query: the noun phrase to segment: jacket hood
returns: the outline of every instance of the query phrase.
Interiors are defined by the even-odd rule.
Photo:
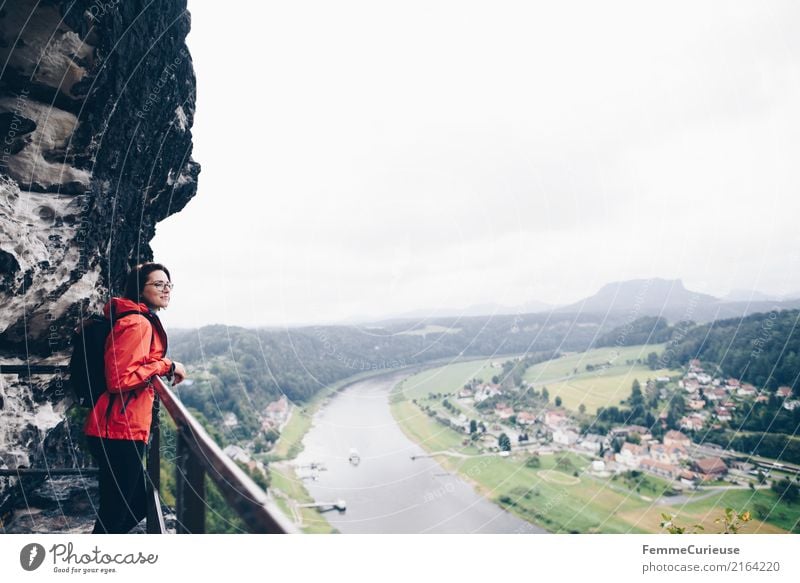
[[[138,311],[147,313],[151,311],[147,305],[143,303],[138,303],[125,297],[112,297],[110,301],[104,306],[103,311],[105,317],[109,318],[112,307],[115,313],[119,314],[126,311]]]

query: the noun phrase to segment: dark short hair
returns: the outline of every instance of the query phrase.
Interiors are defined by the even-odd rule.
[[[171,278],[169,270],[163,265],[159,263],[148,262],[136,266],[132,268],[127,277],[124,293],[124,297],[139,303],[141,302],[140,296],[148,279],[150,273],[160,270],[165,272],[169,281],[171,282]]]

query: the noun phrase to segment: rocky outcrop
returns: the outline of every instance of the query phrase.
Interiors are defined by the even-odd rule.
[[[5,63],[0,80],[0,224],[0,364],[65,364],[72,330],[82,314],[98,310],[110,291],[120,286],[129,266],[153,257],[149,246],[157,222],[182,209],[195,194],[199,167],[191,158],[195,89],[192,62],[184,41],[191,24],[184,0],[157,3],[136,0],[15,0],[0,7],[0,63]],[[3,373],[0,377],[0,468],[57,466],[76,467],[84,462],[69,441],[44,447],[51,434],[67,439],[72,434],[64,416],[71,402],[60,375],[35,375],[25,379]],[[7,506],[16,480],[0,477],[0,510]]]

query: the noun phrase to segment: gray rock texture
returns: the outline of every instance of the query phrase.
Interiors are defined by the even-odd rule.
[[[15,0],[0,7],[0,302],[0,364],[67,364],[73,327],[83,315],[99,310],[111,292],[119,289],[130,265],[152,259],[151,242],[158,222],[182,209],[195,194],[200,166],[192,160],[192,127],[195,105],[195,80],[191,58],[184,42],[191,23],[185,0],[151,2],[140,0]],[[80,447],[80,426],[68,412],[71,402],[65,378],[61,374],[23,377],[0,373],[0,468],[84,467],[89,464]],[[0,477],[0,519],[7,523],[13,508],[19,505],[21,491],[70,491],[64,478],[56,489],[33,481],[21,488],[17,478]],[[74,498],[70,496],[53,497],[59,505]]]

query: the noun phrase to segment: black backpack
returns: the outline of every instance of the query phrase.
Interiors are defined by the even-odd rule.
[[[93,408],[102,393],[106,391],[105,368],[104,358],[106,338],[110,333],[114,322],[128,315],[139,314],[151,320],[147,313],[139,311],[126,311],[114,316],[112,310],[112,320],[100,315],[93,315],[82,321],[76,329],[72,339],[73,352],[69,363],[70,381],[76,405],[86,408]]]

